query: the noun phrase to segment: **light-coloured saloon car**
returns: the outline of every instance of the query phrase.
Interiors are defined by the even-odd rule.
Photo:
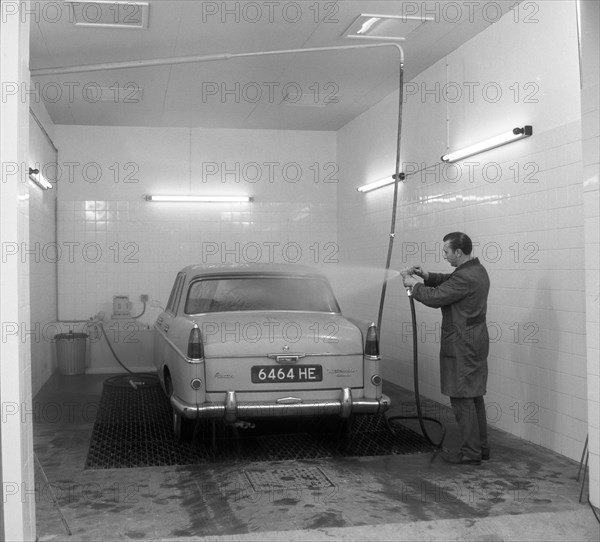
[[[187,266],[177,274],[166,308],[156,319],[154,360],[162,386],[172,405],[174,434],[183,441],[191,437],[196,419],[223,419],[227,424],[263,417],[310,416],[330,415],[345,420],[357,413],[382,413],[390,407],[389,397],[383,395],[377,332],[375,324],[359,325],[343,316],[328,281],[322,274],[308,267],[292,265],[237,265],[233,266]]]

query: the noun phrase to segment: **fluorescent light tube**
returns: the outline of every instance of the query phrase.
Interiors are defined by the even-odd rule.
[[[252,202],[254,197],[246,196],[211,196],[179,195],[147,195],[145,197],[146,201],[161,202]]]
[[[356,34],[363,34],[369,31],[369,30],[373,25],[379,21],[380,21],[380,17],[371,17],[363,23],[360,29],[356,31]]]
[[[52,184],[40,173],[38,169],[29,168],[29,178],[37,185],[44,190],[51,189],[53,188]]]
[[[531,125],[527,125],[522,128],[516,128],[510,131],[460,150],[452,152],[441,157],[441,160],[448,163],[455,162],[467,157],[507,144],[532,135],[533,131]]]

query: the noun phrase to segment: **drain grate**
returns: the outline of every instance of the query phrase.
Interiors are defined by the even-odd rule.
[[[170,404],[159,385],[147,385],[136,388],[105,382],[86,460],[85,469],[126,468],[245,461],[259,462],[266,461],[315,459],[340,456],[369,456],[428,452],[434,450],[421,435],[401,425],[394,425],[394,435],[389,431],[382,415],[356,415],[351,435],[345,439],[339,429],[339,421],[329,418],[291,419],[282,420],[266,419],[256,420],[256,429],[237,429],[232,426],[226,426],[220,421],[203,421],[198,423],[192,443],[179,443],[173,435]],[[307,472],[297,473],[298,478],[317,476],[314,472],[309,476]]]
[[[252,470],[242,471],[255,492],[271,491],[283,488],[295,487],[298,488],[321,489],[331,487],[335,487],[335,485],[323,472],[319,467],[297,467],[295,468],[271,469],[267,471],[259,470]]]

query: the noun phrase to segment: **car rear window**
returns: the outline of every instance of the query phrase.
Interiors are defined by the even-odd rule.
[[[184,312],[191,314],[230,311],[265,310],[305,311],[318,312],[339,312],[339,307],[329,285],[326,280],[310,277],[229,277],[219,278],[201,279],[193,282],[190,286]]]

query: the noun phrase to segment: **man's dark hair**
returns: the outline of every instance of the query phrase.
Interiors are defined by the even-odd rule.
[[[449,243],[449,247],[454,251],[460,249],[466,255],[470,255],[472,251],[472,242],[469,236],[464,233],[460,232],[452,232],[444,236],[443,241]]]

